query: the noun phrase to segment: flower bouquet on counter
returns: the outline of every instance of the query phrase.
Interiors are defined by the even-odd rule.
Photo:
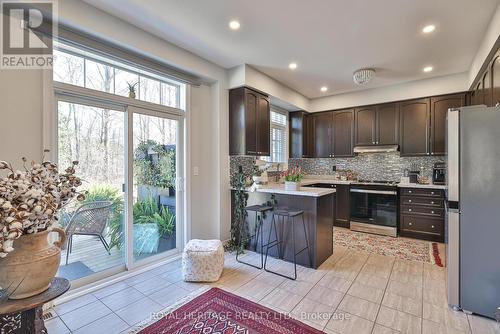
[[[282,175],[285,181],[285,189],[288,190],[295,191],[299,189],[301,180],[305,177],[305,173],[300,167],[296,166],[283,172]]]

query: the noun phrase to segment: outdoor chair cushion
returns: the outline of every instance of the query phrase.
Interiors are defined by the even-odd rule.
[[[224,265],[224,249],[220,240],[208,240],[192,239],[187,243],[182,256],[182,272],[184,281],[199,282],[213,282],[217,281],[222,273]]]

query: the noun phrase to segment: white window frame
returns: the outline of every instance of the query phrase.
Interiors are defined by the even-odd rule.
[[[270,130],[269,134],[270,138],[270,156],[263,159],[274,165],[280,164],[280,170],[286,169],[288,165],[289,153],[289,113],[285,110],[275,106],[271,106],[269,111],[284,115],[286,119],[286,124],[285,126],[272,122],[272,117],[270,117]],[[273,155],[272,149],[273,151],[272,138],[271,134],[273,128],[277,129],[284,130],[284,141],[285,139],[284,148],[284,161],[276,162],[278,161],[271,161]],[[271,171],[276,170],[276,166],[272,166],[274,167],[270,168]]]
[[[141,87],[141,78],[149,79],[160,82],[160,86],[159,97],[160,101],[159,105],[179,110],[185,110],[186,106],[186,94],[187,84],[180,83],[165,77],[160,76],[153,73],[149,73],[145,71],[110,59],[106,59],[102,56],[96,54],[92,54],[86,51],[75,51],[74,47],[61,43],[56,43],[55,48],[58,51],[76,57],[82,58],[83,62],[83,86],[77,86],[80,87],[95,90],[87,87],[87,70],[86,68],[88,60],[102,65],[111,67],[113,70],[113,92],[116,88],[116,70],[122,70],[134,74],[138,76],[138,81],[136,87],[137,100],[148,102],[140,99]],[[162,84],[173,86],[177,88],[176,94],[176,98],[178,102],[178,106],[172,107],[162,104],[163,100],[163,93]],[[108,93],[117,96],[123,96],[113,93]],[[58,81],[53,81],[59,83],[66,84]]]
[[[189,104],[190,84],[185,84],[185,89],[180,89],[179,108],[171,107],[113,94],[75,85],[54,81],[52,70],[43,70],[43,147],[49,149],[48,159],[57,160],[58,144],[58,101],[62,100],[67,102],[82,103],[99,107],[108,107],[124,111],[127,119],[126,126],[126,144],[129,155],[132,136],[128,136],[128,132],[132,130],[131,118],[135,109],[139,109],[153,116],[165,116],[179,121],[179,129],[178,140],[182,149],[178,153],[180,176],[177,180],[177,191],[180,201],[177,202],[179,219],[182,219],[183,226],[177,232],[178,247],[172,250],[151,256],[140,261],[134,260],[132,250],[126,248],[125,263],[121,266],[111,268],[77,280],[72,281],[72,290],[80,288],[87,289],[91,283],[99,281],[105,282],[117,276],[125,276],[131,273],[143,271],[144,267],[170,261],[179,256],[190,236],[191,228],[189,210],[191,203],[189,193],[185,190],[189,189],[190,182],[188,170],[189,166],[189,148],[187,144],[187,134],[189,130],[190,116]],[[126,166],[125,176],[129,185],[133,174],[130,164]],[[131,230],[126,229],[128,234],[127,238],[130,244]],[[130,196],[125,199],[130,208]],[[133,223],[129,217],[128,226]],[[127,189],[127,194],[132,192]],[[130,212],[125,213],[130,216]]]

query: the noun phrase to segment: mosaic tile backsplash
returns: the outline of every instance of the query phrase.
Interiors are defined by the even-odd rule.
[[[412,164],[422,168],[423,176],[432,179],[432,171],[434,163],[445,161],[443,157],[400,157],[399,152],[393,152],[389,153],[375,153],[359,154],[351,158],[326,158],[304,159],[290,159],[288,163],[291,166],[299,166],[309,175],[333,175],[333,165],[338,170],[343,170],[350,169],[357,173],[359,179],[378,180],[399,181],[404,174],[404,169],[409,169]],[[251,175],[255,158],[246,156],[230,156],[230,165],[231,181],[238,170],[238,166],[242,165],[245,175]]]
[[[338,170],[350,169],[357,173],[359,179],[378,180],[399,181],[404,174],[404,169],[410,169],[411,165],[415,164],[418,168],[422,168],[423,176],[432,178],[433,163],[445,161],[443,157],[400,157],[399,152],[392,152],[390,153],[375,153],[359,154],[351,158],[342,158],[304,159],[289,159],[289,166],[300,166],[307,174],[314,175],[333,174],[333,165]]]

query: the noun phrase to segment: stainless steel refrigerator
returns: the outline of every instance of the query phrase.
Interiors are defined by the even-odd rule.
[[[500,107],[489,108],[482,106],[474,106],[448,111],[447,118],[447,225],[447,257],[448,303],[453,307],[492,318],[496,318],[500,302]]]

